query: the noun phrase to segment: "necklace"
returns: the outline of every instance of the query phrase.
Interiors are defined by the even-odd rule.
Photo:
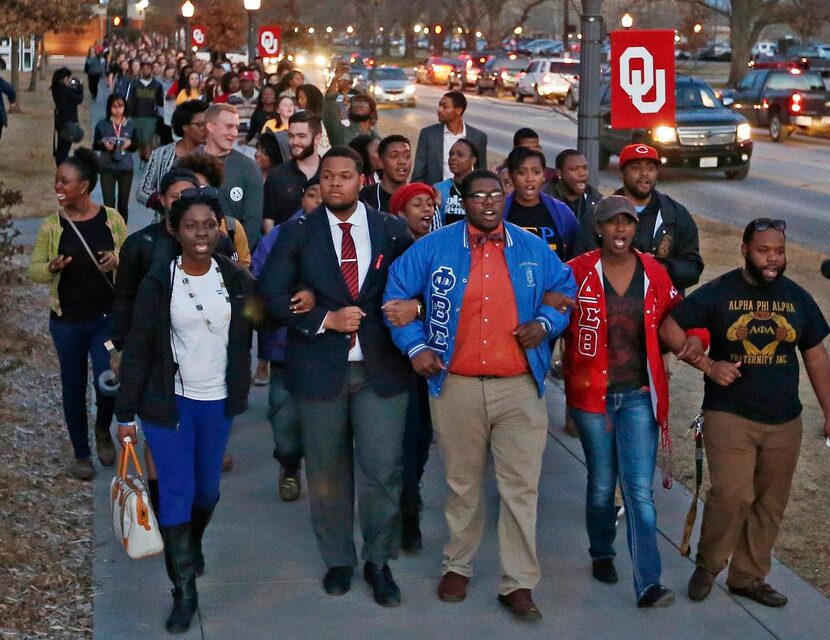
[[[182,273],[181,281],[188,292],[188,296],[194,303],[209,331],[215,334],[221,333],[228,324],[232,315],[229,308],[220,324],[212,322],[208,317],[190,281],[190,279],[184,270],[182,264],[182,259],[180,255],[176,260],[176,266]],[[230,299],[220,270],[218,265],[214,264],[214,270],[219,280],[220,287],[217,291],[217,294],[223,297],[230,307]]]

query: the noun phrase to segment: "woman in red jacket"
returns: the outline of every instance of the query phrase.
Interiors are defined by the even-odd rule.
[[[652,489],[658,438],[668,447],[668,385],[657,334],[662,319],[681,299],[663,266],[656,259],[631,248],[638,217],[633,204],[623,196],[610,196],[599,202],[596,209],[596,225],[602,241],[601,247],[570,261],[578,287],[577,300],[565,336],[564,375],[568,405],[580,435],[588,467],[586,518],[594,579],[611,584],[618,582],[614,561],[615,518],[614,491],[619,480],[628,521],[627,536],[634,572],[634,584],[638,607],[666,607],[674,603],[675,594],[660,583],[661,564],[656,537],[656,514]]]

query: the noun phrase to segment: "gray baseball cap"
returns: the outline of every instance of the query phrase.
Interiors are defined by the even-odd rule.
[[[622,212],[638,222],[638,215],[634,205],[627,197],[620,195],[612,195],[602,198],[596,206],[594,215],[596,224],[608,221],[618,214]]]

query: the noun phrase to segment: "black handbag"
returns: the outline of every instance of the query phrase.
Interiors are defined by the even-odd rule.
[[[58,135],[60,139],[71,142],[74,144],[80,143],[84,138],[85,132],[77,122],[66,122],[59,128]]]

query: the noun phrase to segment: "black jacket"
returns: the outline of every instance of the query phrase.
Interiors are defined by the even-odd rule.
[[[412,241],[404,221],[366,206],[372,254],[369,270],[356,300],[352,299],[337,260],[325,208],[321,206],[311,214],[281,224],[279,236],[260,275],[258,286],[268,311],[279,323],[289,328],[285,362],[286,386],[293,395],[306,399],[321,400],[332,399],[342,392],[348,368],[349,336],[335,331],[318,332],[327,312],[347,306],[359,306],[366,315],[361,322],[358,334],[370,383],[378,396],[389,397],[409,390],[411,369],[409,361],[394,345],[380,309],[390,264],[410,246]],[[312,289],[316,299],[316,307],[306,315],[295,315],[289,309],[289,301],[301,284]]]
[[[175,375],[177,367],[174,361],[171,343],[171,326],[170,309],[172,290],[169,264],[155,263],[142,281],[138,290],[131,327],[125,341],[121,365],[121,389],[116,401],[116,417],[121,422],[129,422],[137,416],[150,423],[174,429],[178,422],[175,394]],[[229,418],[247,410],[251,363],[250,344],[250,325],[244,314],[245,301],[253,290],[253,281],[246,271],[224,256],[213,255],[219,266],[231,300],[231,319],[229,329],[228,360],[226,375],[228,394],[225,413]]]
[[[697,284],[704,268],[704,264],[700,254],[698,230],[696,224],[685,207],[664,194],[654,190],[652,200],[640,214],[633,243],[635,249],[653,255],[665,266],[674,285],[680,291]],[[584,215],[579,223],[574,254],[578,255],[597,248],[599,244],[594,225],[595,221],[592,210],[589,215]],[[659,228],[655,230],[658,214],[662,220]],[[615,195],[623,195],[622,190],[618,190]]]
[[[571,209],[578,221],[587,214],[592,215],[597,203],[602,199],[602,194],[597,191],[592,185],[586,183],[586,188],[584,193],[581,197],[574,201],[568,200],[561,186],[561,180],[557,180],[553,185],[549,193],[551,196],[564,203]]]
[[[119,264],[115,284],[113,305],[111,310],[112,332],[111,339],[117,350],[122,350],[125,338],[130,328],[133,318],[133,309],[141,282],[155,264],[168,268],[171,262],[180,252],[179,243],[165,230],[163,221],[150,225],[129,235],[119,251]],[[229,257],[233,255],[235,250],[232,239],[221,233],[216,253]]]
[[[78,107],[83,101],[83,88],[80,83],[68,86],[59,82],[50,88],[55,106],[54,113],[54,124],[55,130],[59,130],[65,123],[75,123],[79,122]]]

